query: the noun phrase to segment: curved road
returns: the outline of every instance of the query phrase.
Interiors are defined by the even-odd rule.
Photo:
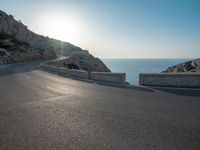
[[[21,64],[9,65],[0,67],[0,150],[12,149],[19,150],[25,149],[40,150],[68,149],[79,150],[101,150],[105,149],[110,150],[165,150],[196,150],[200,149],[200,90],[190,89],[144,88],[138,87],[127,89],[107,86],[70,79],[46,72],[37,69],[38,63],[27,63]]]

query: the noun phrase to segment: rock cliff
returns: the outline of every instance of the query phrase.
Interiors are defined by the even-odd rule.
[[[189,61],[173,66],[170,67],[166,70],[161,73],[168,73],[173,72],[171,73],[184,72],[200,72],[200,58],[196,59]]]
[[[0,65],[5,64],[15,63],[22,62],[32,61],[39,60],[45,60],[57,58],[54,52],[47,50],[43,50],[36,48],[31,47],[28,42],[22,42],[18,40],[14,37],[8,34],[2,33],[0,33]]]
[[[0,64],[4,64],[21,62],[28,61],[36,60],[51,59],[56,57],[56,55],[70,56],[70,58],[76,58],[76,61],[73,60],[73,64],[79,62],[75,65],[80,67],[80,69],[86,69],[94,71],[103,71],[108,72],[110,71],[103,62],[99,59],[91,55],[87,50],[83,50],[79,47],[73,45],[67,42],[62,42],[62,41],[43,36],[44,35],[39,35],[29,30],[25,25],[20,22],[22,21],[16,21],[12,15],[8,15],[4,12],[0,10]],[[57,64],[63,63],[62,65],[66,66],[68,62],[72,63],[71,61],[67,60],[65,62],[60,60]]]
[[[104,66],[105,66],[102,61],[99,60],[93,57],[92,55],[88,54],[75,54],[71,55],[65,59],[64,59],[50,63],[55,66],[64,67],[70,69],[76,69],[80,70],[95,71],[100,72],[109,71],[107,68],[105,71],[105,67],[101,67]]]

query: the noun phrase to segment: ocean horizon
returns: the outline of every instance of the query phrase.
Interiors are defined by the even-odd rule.
[[[107,66],[112,72],[121,72],[126,73],[126,80],[131,84],[138,85],[139,81],[139,74],[142,73],[159,73],[165,70],[169,67],[192,59],[194,58],[101,58],[101,59]]]

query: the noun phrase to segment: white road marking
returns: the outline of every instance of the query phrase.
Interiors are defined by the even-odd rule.
[[[24,75],[25,78],[29,79],[31,78],[27,75]]]
[[[54,88],[47,86],[46,88],[52,91],[63,94],[67,94],[65,93],[67,92],[60,89],[56,89],[54,86]]]

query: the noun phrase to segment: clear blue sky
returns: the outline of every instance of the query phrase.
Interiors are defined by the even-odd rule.
[[[33,0],[0,0],[0,9],[9,14],[12,14],[18,20],[20,19],[23,23],[27,25],[29,29],[39,34],[43,34],[55,38],[71,42],[76,45],[89,50],[93,54],[99,57],[110,57],[157,58],[195,58],[200,57],[200,0]],[[70,21],[69,25],[66,24]],[[55,27],[56,29],[51,29]]]

